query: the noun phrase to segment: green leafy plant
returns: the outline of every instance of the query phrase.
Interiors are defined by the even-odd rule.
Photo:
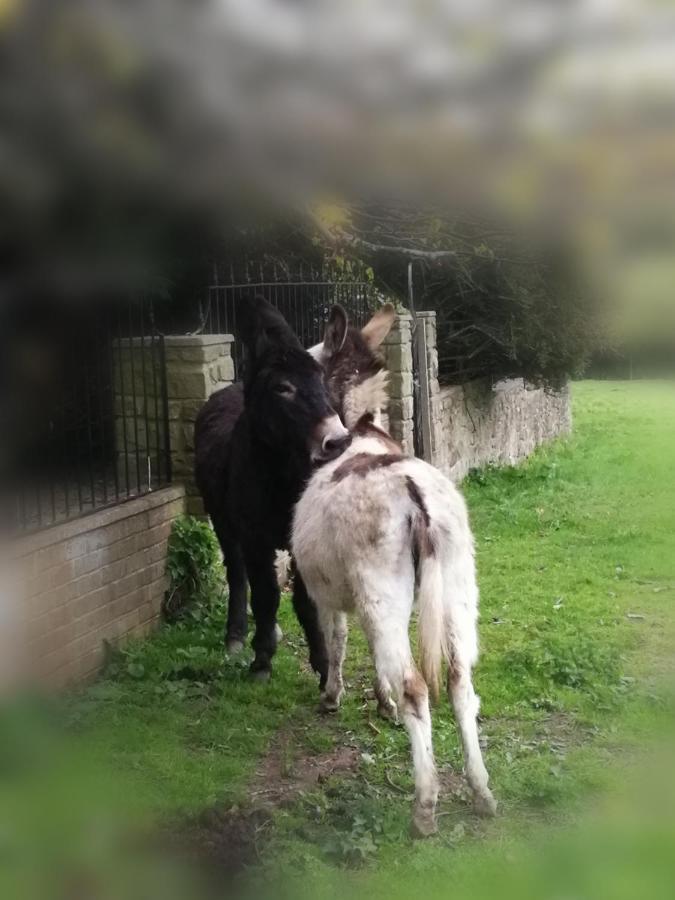
[[[327,860],[340,866],[359,867],[376,858],[380,848],[392,840],[401,840],[408,829],[408,803],[401,798],[387,804],[382,803],[382,789],[361,780],[335,779],[327,784],[322,793],[314,792],[303,797],[301,821],[297,831],[304,840],[318,847]]]
[[[170,621],[176,620],[187,607],[193,608],[210,604],[214,591],[220,580],[220,553],[216,536],[208,523],[194,517],[184,516],[177,519],[174,523],[168,545],[167,564],[170,585],[165,598],[164,611],[165,617]]]

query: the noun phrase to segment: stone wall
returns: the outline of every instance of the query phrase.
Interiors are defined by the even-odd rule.
[[[436,423],[437,446],[434,463],[453,480],[461,480],[471,469],[491,464],[513,464],[527,457],[540,445],[568,433],[571,428],[569,388],[556,393],[527,385],[522,379],[513,379],[493,384],[488,380],[441,388],[438,403],[439,414]]]
[[[537,446],[569,432],[571,425],[569,389],[551,393],[525,384],[521,378],[493,384],[487,379],[466,384],[441,387],[438,381],[438,363],[435,312],[417,312],[415,329],[410,314],[402,314],[385,345],[385,355],[390,372],[391,398],[388,413],[390,433],[403,444],[405,452],[412,454],[414,425],[413,408],[412,341],[416,340],[420,368],[425,367],[428,414],[418,416],[418,427],[428,429],[420,441],[424,457],[455,480],[460,480],[473,468],[489,464],[512,464],[527,457]]]
[[[5,665],[0,680],[12,678],[56,686],[81,681],[98,673],[105,658],[106,643],[114,645],[124,638],[146,634],[157,622],[165,590],[167,543],[173,520],[184,511],[184,487],[175,485],[41,531],[13,542],[4,552],[3,580],[0,589],[4,613],[2,654]],[[13,652],[11,669],[7,650]]]

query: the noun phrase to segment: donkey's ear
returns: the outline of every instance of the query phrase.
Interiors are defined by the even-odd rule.
[[[247,350],[250,357],[254,360],[273,346],[301,348],[300,342],[280,312],[263,297],[259,296],[242,298],[237,305],[237,331]]]
[[[370,348],[374,350],[378,348],[384,340],[393,326],[396,316],[396,312],[394,307],[391,303],[387,303],[378,310],[361,330],[361,334]]]
[[[323,341],[323,355],[328,357],[332,356],[340,351],[344,345],[347,336],[348,328],[348,317],[347,313],[342,306],[336,304],[331,309]]]

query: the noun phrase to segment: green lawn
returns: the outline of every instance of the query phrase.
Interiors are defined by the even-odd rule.
[[[106,679],[48,711],[58,728],[25,703],[5,717],[9,736],[0,755],[0,771],[13,775],[0,784],[0,862],[6,832],[8,871],[18,890],[27,869],[35,887],[46,870],[51,886],[84,870],[94,880],[122,882],[130,854],[120,865],[119,835],[167,827],[182,848],[221,866],[223,894],[239,856],[249,878],[311,897],[402,893],[437,887],[442,895],[541,897],[600,897],[671,896],[675,875],[675,782],[672,752],[675,571],[675,384],[582,382],[573,386],[574,434],[515,468],[477,472],[464,483],[478,547],[482,656],[475,678],[481,699],[486,761],[501,812],[492,823],[474,819],[464,793],[457,733],[446,701],[434,713],[435,749],[443,783],[439,836],[422,843],[409,838],[411,777],[405,731],[377,718],[370,692],[371,666],[358,630],[352,629],[346,671],[348,690],[343,709],[332,719],[317,714],[318,693],[288,601],[283,602],[282,624],[285,634],[270,685],[251,684],[246,677],[247,659],[222,659],[222,604],[125,652]],[[181,876],[164,860],[149,881],[165,895],[180,894]],[[143,881],[135,864],[134,886]]]

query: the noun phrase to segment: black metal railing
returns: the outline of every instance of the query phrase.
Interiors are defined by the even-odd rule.
[[[24,532],[47,527],[149,492],[171,481],[166,372],[163,337],[153,329],[149,305],[137,302],[48,310],[30,322],[24,315],[4,337],[13,362],[4,366],[0,412],[8,438],[2,469],[2,528],[10,532]]]
[[[262,295],[280,310],[305,347],[321,342],[330,307],[338,302],[345,308],[354,324],[363,325],[377,305],[377,292],[365,268],[348,264],[341,266],[325,266],[319,269],[306,266],[298,266],[290,270],[260,265],[250,265],[237,269],[214,265],[212,284],[208,287],[202,313],[201,329],[206,333],[232,333],[236,337],[233,352],[235,372],[239,371],[242,349],[237,338],[237,306],[247,297]]]

